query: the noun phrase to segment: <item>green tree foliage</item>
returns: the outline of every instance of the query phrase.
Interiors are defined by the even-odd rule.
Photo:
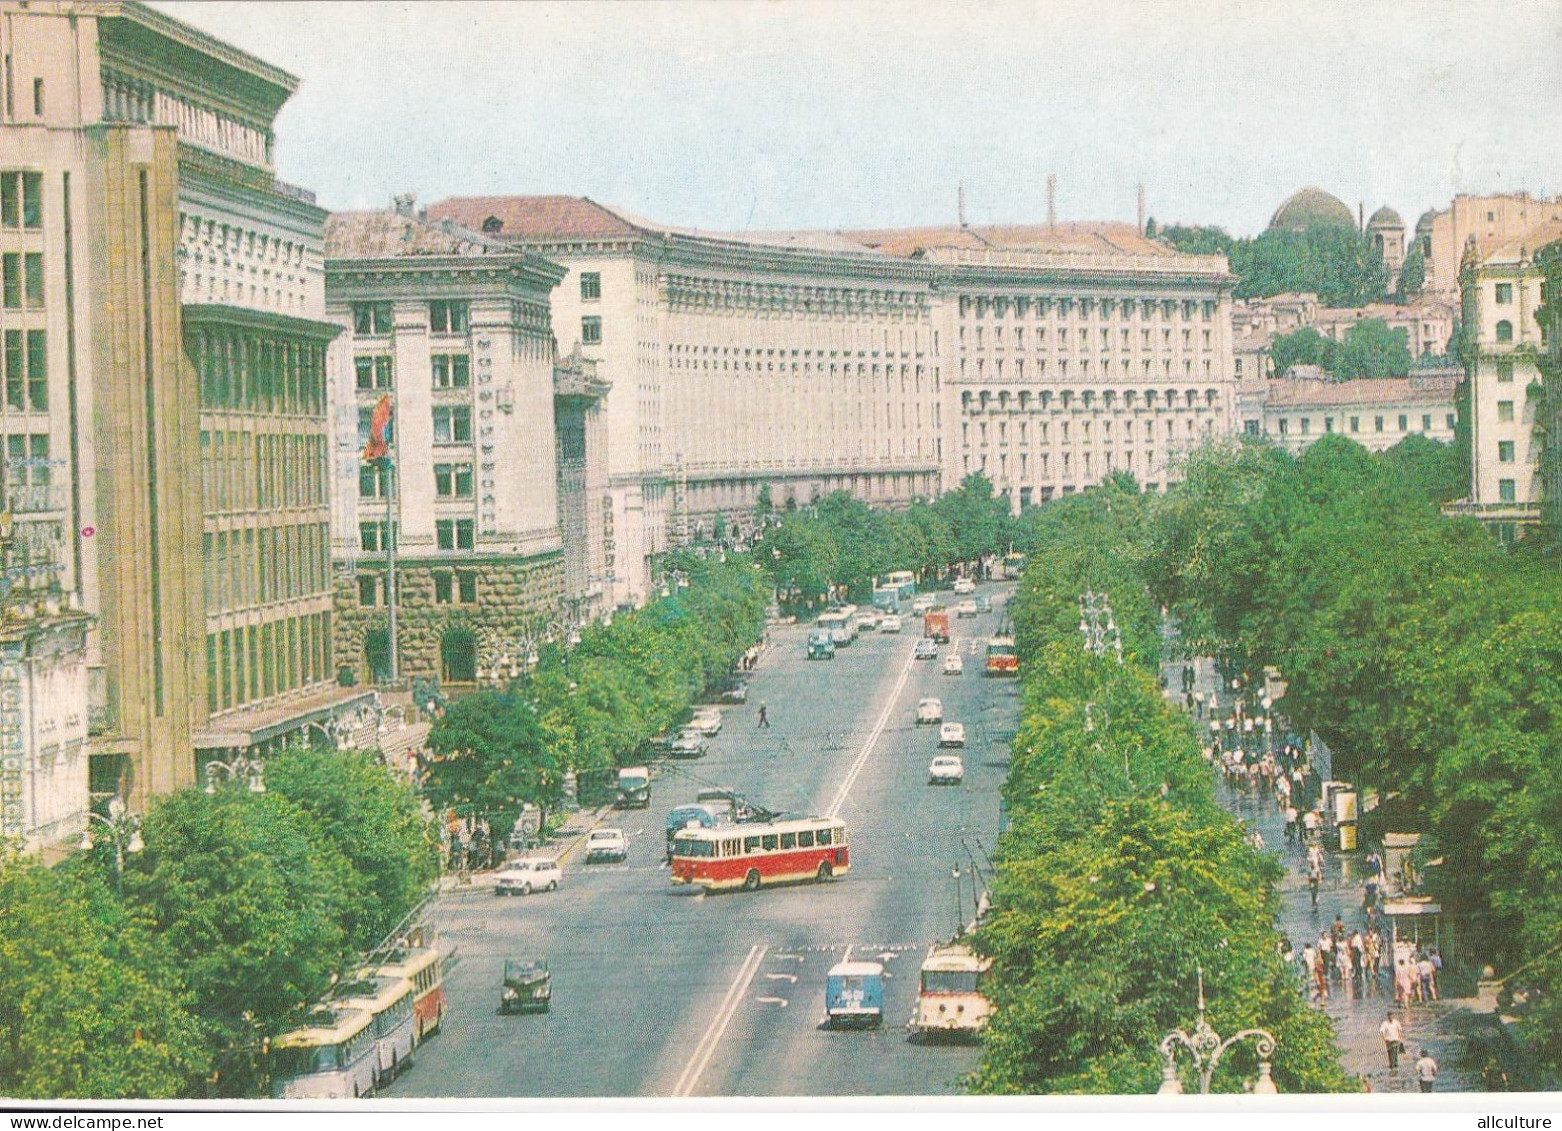
[[[526,802],[547,810],[560,801],[566,768],[557,745],[540,718],[537,701],[512,692],[482,692],[456,699],[430,729],[423,787],[424,796],[438,813],[454,808],[460,814],[509,815],[512,819]]]
[[[1223,228],[1192,225],[1169,225],[1159,230],[1159,238],[1180,252],[1191,254],[1229,256],[1236,241]],[[1156,239],[1156,233],[1147,229],[1147,235]]]
[[[994,1020],[970,1087],[980,1093],[1152,1093],[1160,1082],[1159,1040],[1167,1030],[1191,1025],[1196,996],[1195,969],[1203,967],[1210,1020],[1223,1032],[1259,1025],[1278,1036],[1274,1078],[1283,1091],[1344,1091],[1350,1084],[1335,1061],[1329,1020],[1303,1003],[1293,973],[1279,956],[1274,928],[1278,866],[1246,845],[1240,827],[1217,803],[1190,723],[1165,705],[1151,671],[1159,658],[1159,611],[1146,590],[1153,499],[1136,494],[1131,480],[1120,479],[1027,516],[1021,540],[1031,559],[1013,606],[1025,679],[1021,718],[1004,793],[1013,825],[1000,841],[991,912],[977,932],[976,946],[993,957]],[[1080,644],[1078,599],[1087,589],[1107,592],[1125,640],[1125,665],[1086,655]],[[1216,1087],[1236,1090],[1257,1071],[1251,1050],[1237,1048]]]
[[[183,1096],[209,1071],[209,1054],[190,1010],[191,1000],[171,962],[141,923],[118,914],[103,891],[94,900],[87,881],[68,868],[47,869],[7,852],[0,856],[0,1032],[0,1095],[23,1099],[154,1099]]]
[[[193,790],[164,797],[143,820],[144,851],[125,871],[124,886],[127,903],[148,919],[157,947],[177,957],[202,1037],[217,1053],[225,1094],[241,1093],[253,1084],[251,1055],[262,1035],[280,1032],[327,989],[332,975],[348,963],[351,953],[346,923],[350,921],[350,864],[334,853],[322,853],[311,833],[309,816],[279,793],[254,794],[231,788],[209,796]]]
[[[1308,325],[1288,334],[1278,335],[1271,342],[1270,351],[1277,376],[1286,376],[1296,365],[1312,365],[1328,371],[1332,370],[1337,343]]]
[[[1331,371],[1338,379],[1403,376],[1409,373],[1413,364],[1405,328],[1391,328],[1382,319],[1362,319],[1347,331],[1332,359]]]
[[[1229,254],[1231,269],[1238,278],[1236,291],[1238,298],[1268,297],[1289,292],[1317,293],[1323,305],[1338,307],[1360,306],[1378,300],[1386,293],[1388,282],[1380,254],[1360,232],[1344,227],[1320,226],[1301,232],[1269,229],[1256,238],[1234,241]]]
[[[1556,879],[1562,866],[1562,795],[1550,764],[1562,735],[1562,584],[1551,561],[1519,551],[1505,551],[1473,523],[1441,517],[1436,504],[1462,492],[1455,450],[1416,439],[1378,457],[1335,435],[1312,446],[1301,459],[1225,448],[1189,462],[1187,478],[1158,517],[1149,580],[1155,593],[1204,634],[1207,644],[1259,664],[1276,664],[1289,678],[1285,710],[1300,727],[1317,730],[1334,749],[1336,774],[1394,799],[1392,831],[1420,831],[1428,855],[1443,861],[1426,872],[1430,890],[1461,925],[1461,939],[1475,958],[1540,989],[1525,1019],[1525,1042],[1553,1077],[1562,1067],[1562,1011],[1553,1005],[1562,989],[1562,901]],[[1260,521],[1251,541],[1233,531]]]
[[[1402,266],[1396,290],[1397,298],[1402,302],[1415,297],[1423,290],[1425,283],[1425,260],[1419,241],[1413,241]]]
[[[418,799],[408,783],[392,775],[365,752],[323,750],[296,744],[266,763],[267,790],[292,801],[305,818],[310,837],[320,855],[339,858],[349,866],[345,876],[348,945],[364,952],[376,946],[424,897],[438,873],[437,840],[432,836]]]

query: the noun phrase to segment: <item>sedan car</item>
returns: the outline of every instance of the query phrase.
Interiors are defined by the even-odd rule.
[[[720,732],[722,725],[722,716],[720,711],[714,707],[708,708],[701,707],[695,711],[688,726],[698,729],[703,736],[712,737]]]
[[[855,617],[859,631],[870,631],[877,630],[881,621],[882,613],[878,610],[869,608],[859,610]]]
[[[936,659],[938,652],[937,642],[932,637],[922,637],[915,645],[914,658],[918,660],[925,660]]]
[[[967,598],[960,601],[956,606],[956,613],[958,618],[971,618],[977,616],[977,609],[976,600]]]
[[[602,860],[620,862],[626,859],[628,850],[627,840],[622,830],[617,828],[602,828],[591,831],[585,842],[585,861],[589,864]]]
[[[529,858],[519,860],[507,865],[495,876],[495,896],[512,895],[529,895],[536,891],[553,891],[558,888],[562,875],[561,867],[554,858]]]
[[[895,614],[891,614],[885,616],[880,623],[879,630],[882,633],[900,633],[902,630],[902,620],[900,616]]]
[[[684,728],[670,746],[669,753],[671,757],[681,759],[701,758],[707,754],[709,749],[702,733],[697,727],[690,726]]]
[[[943,717],[943,710],[941,702],[938,698],[930,697],[924,697],[918,702],[916,710],[916,723],[921,724],[937,724],[941,722]]]
[[[940,747],[964,747],[966,739],[964,725],[957,722],[944,722],[940,728],[939,743]]]
[[[933,759],[929,767],[929,784],[939,785],[950,784],[959,784],[963,779],[964,768],[962,758],[956,755],[939,755]]]
[[[956,579],[953,585],[953,591],[957,594],[967,594],[974,593],[976,588],[975,582],[972,578],[962,577]]]
[[[915,614],[921,614],[925,612],[936,604],[936,598],[930,594],[925,594],[915,597],[912,604],[912,612]]]
[[[943,666],[943,674],[948,675],[959,675],[963,674],[963,661],[961,657],[958,653],[952,653],[945,658]]]

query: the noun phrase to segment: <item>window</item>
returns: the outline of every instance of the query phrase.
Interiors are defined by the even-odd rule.
[[[433,409],[433,421],[434,443],[441,444],[471,443],[471,410],[469,406],[438,406]]]
[[[451,573],[443,571],[434,571],[432,575],[434,586],[434,604],[453,604],[453,578]]]
[[[1495,331],[1496,341],[1505,343],[1513,341],[1513,327],[1511,322],[1506,320],[1501,320],[1496,323]]]
[[[599,272],[581,272],[580,277],[580,296],[582,300],[596,300],[601,298],[601,277]]]
[[[437,389],[456,388],[468,388],[470,384],[470,356],[465,354],[443,355],[432,355],[432,386]]]
[[[387,390],[392,387],[392,358],[389,356],[355,357],[356,387],[359,391]]]
[[[1384,431],[1384,417],[1380,416],[1376,416],[1374,419],[1374,431],[1380,433]]]
[[[1288,426],[1289,422],[1287,418],[1280,418],[1278,422],[1280,436],[1288,434]]]
[[[581,340],[583,344],[600,344],[602,340],[602,333],[601,318],[597,316],[586,316],[581,319]]]
[[[1398,430],[1402,432],[1407,431],[1408,425],[1408,420],[1407,416],[1402,414],[1398,418]]]
[[[33,98],[34,112],[35,116],[42,116],[44,112],[44,81],[42,77],[33,79]]]
[[[1310,430],[1310,418],[1301,418],[1301,434],[1309,434]]]
[[[1249,419],[1244,421],[1244,430],[1247,435],[1256,436],[1260,434],[1260,422],[1255,419]]]
[[[430,328],[432,333],[465,333],[468,328],[468,303],[464,300],[430,301]]]
[[[1359,432],[1359,417],[1353,416],[1350,419],[1350,430],[1353,434]]]
[[[472,519],[444,519],[435,521],[437,548],[444,551],[461,550],[472,550],[474,546],[474,524]]]
[[[436,495],[441,498],[471,498],[473,493],[472,465],[468,463],[435,464]]]
[[[1500,441],[1498,444],[1498,454],[1499,462],[1510,463],[1514,462],[1515,458],[1515,441]]]
[[[354,333],[360,336],[372,336],[391,334],[393,322],[391,303],[353,303]]]
[[[1515,480],[1511,479],[1500,479],[1498,484],[1499,488],[1499,501],[1507,503],[1511,503],[1516,501],[1516,491]]]
[[[1455,430],[1456,426],[1456,415],[1452,413],[1446,415],[1445,419],[1447,429],[1451,431]]]
[[[1497,414],[1499,422],[1512,422],[1514,419],[1514,401],[1499,401],[1497,404]]]
[[[374,464],[367,464],[360,467],[359,476],[359,497],[363,499],[381,498],[385,495],[386,479],[382,468]]]
[[[1513,285],[1510,283],[1497,283],[1495,286],[1495,299],[1498,304],[1511,304],[1513,300]]]
[[[382,522],[364,522],[359,524],[360,534],[360,548],[365,552],[382,552],[388,549],[389,528],[387,523]]]
[[[38,310],[43,308],[43,270],[41,254],[29,253],[24,254],[7,254],[0,258],[0,275],[3,279],[1,290],[4,308],[13,310],[30,309]]]
[[[1421,431],[1428,432],[1432,429],[1432,418],[1430,414],[1424,414],[1422,417]]]
[[[477,600],[477,574],[470,571],[456,571],[455,575],[458,601],[463,604],[475,604]]]
[[[4,380],[6,405],[17,410],[48,411],[47,355],[47,342],[45,330],[6,330],[4,337]]]
[[[447,632],[441,640],[441,676],[443,681],[451,683],[470,683],[476,680],[476,660],[475,635],[471,630],[460,629]]]
[[[378,602],[379,580],[377,576],[371,575],[361,575],[357,577],[358,599],[359,607],[375,607]]]
[[[1499,360],[1496,364],[1496,378],[1499,383],[1512,383],[1514,374],[1514,365],[1512,360]]]

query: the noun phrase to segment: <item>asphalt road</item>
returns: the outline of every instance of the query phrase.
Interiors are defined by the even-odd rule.
[[[624,828],[632,845],[627,863],[588,866],[567,857],[560,890],[527,898],[497,898],[479,885],[442,896],[436,915],[443,946],[458,948],[459,960],[448,975],[446,1030],[419,1048],[416,1065],[387,1091],[393,1097],[885,1095],[949,1094],[977,1060],[973,1046],[912,1044],[904,1028],[915,1003],[918,967],[928,948],[973,914],[970,868],[997,839],[998,795],[1017,712],[1016,681],[984,679],[980,670],[985,639],[996,631],[1008,586],[982,585],[999,612],[951,622],[952,641],[935,661],[912,661],[917,625],[908,614],[903,635],[863,634],[832,661],[805,661],[806,625],[772,628],[772,647],[750,682],[748,704],[723,708],[724,724],[705,759],[663,764],[648,810],[609,814],[602,824]],[[736,789],[770,809],[841,815],[852,835],[850,873],[834,882],[711,895],[671,884],[663,858],[665,813],[711,783]],[[849,952],[852,958],[882,961],[886,966],[885,1023],[877,1032],[822,1030],[825,971]],[[500,1016],[496,1010],[504,957],[546,956],[553,975],[553,1009],[547,1014]],[[937,728],[914,725],[915,702],[925,694],[942,698],[946,719],[967,725],[966,780],[958,787],[928,786],[926,768],[937,750]],[[943,657],[958,647],[967,665],[962,676],[942,675]],[[771,728],[756,727],[759,703],[767,703]],[[959,907],[951,871],[957,863],[962,875]]]

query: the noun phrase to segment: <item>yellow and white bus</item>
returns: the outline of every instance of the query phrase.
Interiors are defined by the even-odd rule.
[[[338,1008],[363,1010],[371,1016],[370,1028],[376,1051],[376,1088],[389,1082],[412,1063],[415,1042],[414,1011],[414,986],[408,979],[365,972],[369,975],[338,986],[330,1004]]]
[[[271,1042],[268,1061],[273,1099],[355,1099],[372,1094],[376,1085],[377,1052],[370,1013],[360,1009],[321,1008],[301,1027],[285,1034]]]

